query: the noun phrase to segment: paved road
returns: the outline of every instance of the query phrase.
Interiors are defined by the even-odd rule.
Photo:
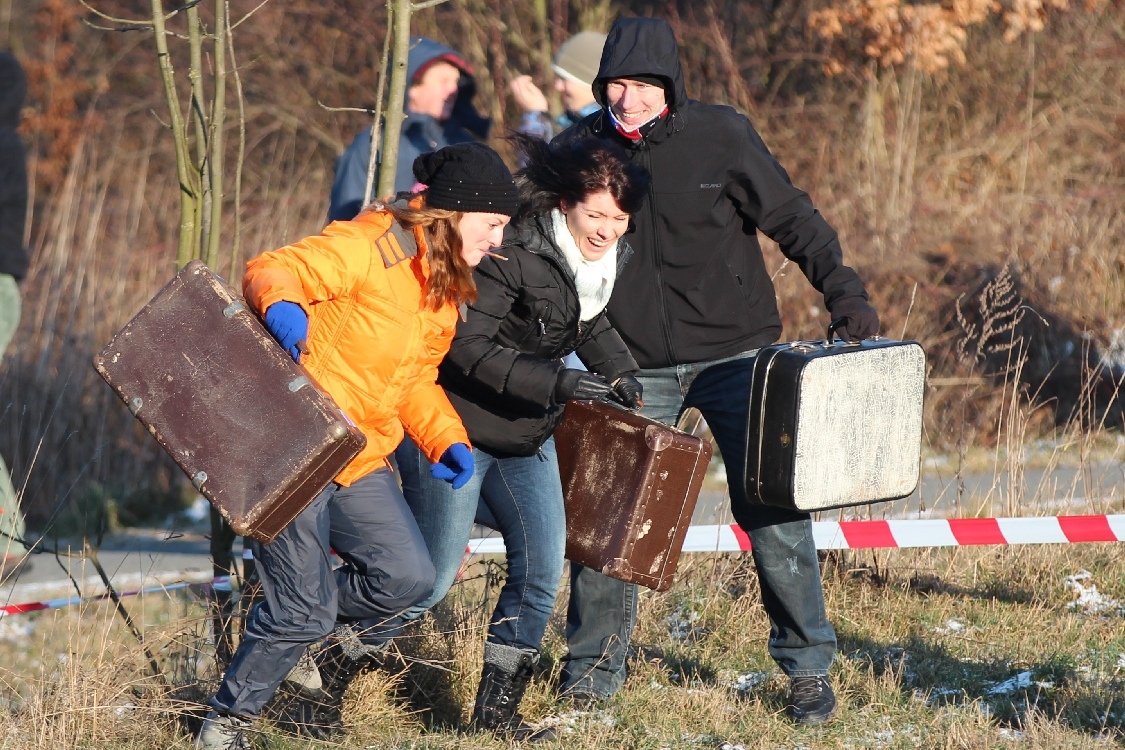
[[[1052,471],[1028,470],[1021,481],[1013,482],[1008,474],[977,474],[958,480],[952,471],[929,469],[916,494],[904,500],[858,509],[824,512],[826,519],[866,517],[896,518],[1070,514],[1122,512],[1125,507],[1125,465],[1114,461],[1081,470],[1063,467]],[[99,553],[100,561],[117,586],[124,590],[163,581],[206,579],[211,574],[207,539],[200,530],[178,530],[174,535],[164,531],[135,531],[108,539]],[[0,603],[19,603],[75,593],[61,565],[50,555],[36,555],[31,570],[21,574],[18,580],[0,585]],[[731,523],[726,494],[717,481],[703,490],[693,520],[694,524]],[[79,559],[61,559],[86,591],[101,591],[95,568]]]

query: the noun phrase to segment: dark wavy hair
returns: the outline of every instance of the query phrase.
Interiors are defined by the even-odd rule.
[[[624,149],[612,142],[597,138],[586,138],[567,144],[551,144],[516,132],[508,137],[521,154],[524,167],[515,174],[522,201],[520,217],[546,213],[559,207],[562,202],[574,205],[596,192],[607,191],[624,213],[634,214],[641,208],[651,180],[648,171],[642,166],[630,163]]]

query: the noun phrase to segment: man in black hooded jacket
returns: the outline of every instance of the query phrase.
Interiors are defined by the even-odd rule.
[[[769,653],[791,680],[789,715],[805,726],[823,723],[833,717],[837,703],[827,676],[836,648],[835,632],[827,619],[809,515],[749,502],[740,483],[744,462],[750,374],[756,350],[777,340],[782,330],[773,287],[755,232],[771,237],[823,296],[833,319],[845,318],[845,335],[855,341],[878,333],[879,319],[856,272],[844,265],[837,235],[772,155],[748,119],[732,109],[687,99],[674,34],[666,21],[648,18],[619,19],[610,30],[593,90],[602,109],[556,137],[564,142],[591,135],[620,142],[653,176],[647,203],[635,216],[634,259],[624,270],[607,313],[640,365],[646,415],[671,424],[685,407],[698,407],[713,432],[728,472],[732,514],[751,539],[765,609],[770,618]],[[618,690],[626,677],[625,659],[636,616],[636,588],[574,564],[561,690],[581,705],[604,698]]]
[[[25,148],[16,130],[27,91],[25,74],[18,60],[9,52],[0,52],[0,357],[7,347],[18,325],[21,305],[18,284],[28,270],[28,256],[24,240],[28,193]],[[0,579],[8,578],[22,566],[26,569],[27,550],[23,543],[24,523],[17,497],[4,461],[0,457]]]

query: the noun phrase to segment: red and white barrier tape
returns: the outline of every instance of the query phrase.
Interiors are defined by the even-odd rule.
[[[111,598],[111,594],[107,592],[98,595],[69,597],[12,605],[0,606],[0,618],[5,616],[60,608],[76,604],[106,600]],[[202,581],[188,582],[184,581],[146,588],[116,593],[119,598],[150,594],[162,593],[194,586],[207,585],[219,590],[225,587],[229,591],[231,586],[229,577],[225,576]]]
[[[1125,515],[1089,515],[1046,517],[852,521],[817,521],[812,524],[815,547],[823,549],[922,548],[931,547],[1100,542],[1125,541]],[[748,535],[737,525],[703,525],[689,527],[682,552],[747,552],[752,548]],[[0,607],[0,617],[110,599],[109,593],[90,596],[62,598]],[[201,585],[230,590],[230,579],[224,576],[202,581],[174,583],[118,593],[118,597],[160,593]],[[471,540],[466,550],[466,555],[504,554],[504,544],[500,537]],[[253,559],[247,549],[243,554],[243,559]]]
[[[818,521],[812,523],[815,546],[819,549],[911,548],[986,545],[1003,545],[1125,541],[1125,515],[1092,515],[1085,516],[855,521]],[[738,525],[707,525],[689,527],[682,552],[747,552],[752,547],[748,536]],[[466,550],[467,554],[504,554],[504,544],[500,537],[471,540]]]

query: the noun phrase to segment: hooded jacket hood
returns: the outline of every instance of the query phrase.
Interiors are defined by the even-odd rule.
[[[19,124],[20,114],[26,98],[27,90],[26,76],[17,59],[11,54],[7,52],[0,52],[0,127],[15,129]]]
[[[606,85],[611,80],[633,76],[650,76],[663,80],[669,109],[674,111],[687,104],[688,98],[684,84],[677,43],[672,29],[664,19],[644,18],[626,18],[617,20],[610,30],[603,51],[598,75],[592,86],[596,101],[603,107],[607,107]]]
[[[408,56],[407,71],[407,86],[412,85],[419,74],[427,67],[437,62],[447,62],[458,68],[461,72],[457,96],[451,117],[467,130],[481,138],[486,138],[491,124],[491,120],[479,114],[472,105],[472,100],[476,92],[475,78],[473,68],[463,57],[447,46],[426,37],[415,37],[410,40],[411,48]]]

